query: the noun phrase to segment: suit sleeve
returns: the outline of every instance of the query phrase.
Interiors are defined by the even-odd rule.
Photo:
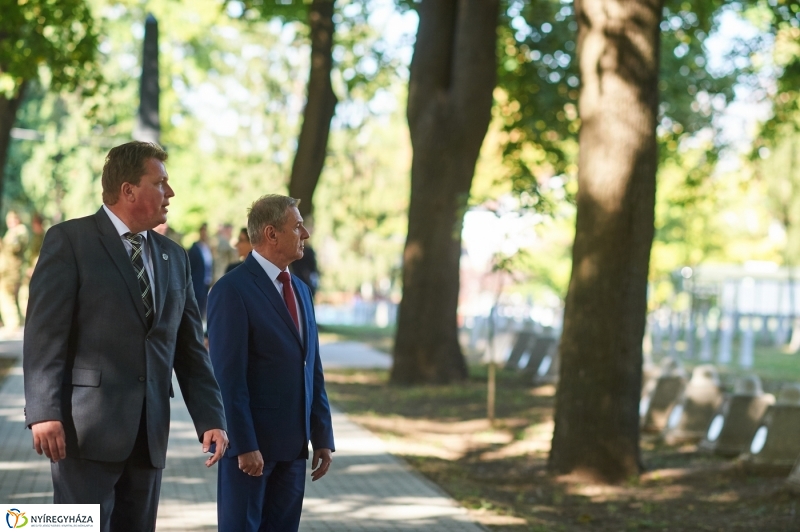
[[[26,406],[26,425],[49,420],[64,421],[61,405],[61,397],[67,363],[68,345],[79,285],[78,268],[70,240],[61,227],[55,225],[46,234],[37,265],[31,278],[27,313],[28,319],[24,330],[23,359],[24,383]]]
[[[312,448],[317,449],[325,448],[335,451],[330,406],[325,388],[323,368],[321,362],[318,336],[315,334],[315,354],[313,388],[313,394],[310,417],[311,438]],[[313,314],[313,303],[311,306]]]
[[[246,309],[240,295],[231,283],[218,282],[209,293],[208,318],[208,328],[211,359],[215,374],[221,389],[226,416],[229,422],[229,455],[235,456],[259,449],[250,407],[250,395],[247,382],[248,360],[248,321]]]
[[[202,339],[202,322],[193,289],[187,259],[186,274],[186,300],[177,336],[174,368],[184,400],[194,423],[198,436],[201,441],[205,432],[212,429],[226,429],[226,420],[220,392],[210,361],[209,356]]]

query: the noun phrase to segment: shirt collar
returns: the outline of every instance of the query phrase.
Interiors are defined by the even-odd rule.
[[[127,233],[130,233],[130,230],[124,222],[103,203],[103,208],[110,219],[115,228],[119,235],[121,237]],[[137,233],[143,236],[146,241],[147,238],[147,230]]]
[[[253,250],[252,255],[265,271],[274,284],[276,280],[281,271],[277,266],[272,263],[267,259],[260,255],[257,251]]]

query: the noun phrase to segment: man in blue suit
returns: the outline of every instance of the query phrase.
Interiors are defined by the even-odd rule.
[[[211,285],[213,275],[213,257],[212,252],[208,244],[207,224],[203,223],[199,229],[199,240],[193,244],[188,251],[188,255],[194,292],[202,318],[206,319],[208,292]]]
[[[209,295],[208,326],[211,359],[222,393],[230,440],[229,452],[219,461],[218,482],[218,524],[220,532],[298,531],[304,491],[304,481],[309,439],[313,447],[312,480],[317,480],[328,472],[334,447],[330,409],[324,385],[317,330],[310,288],[287,272],[289,264],[303,256],[304,244],[309,237],[295,199],[277,195],[267,195],[255,201],[248,214],[248,232],[254,249],[242,265],[224,276],[215,284]]]

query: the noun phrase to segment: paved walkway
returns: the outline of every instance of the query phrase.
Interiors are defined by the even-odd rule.
[[[333,420],[337,449],[331,471],[317,483],[308,481],[300,530],[306,532],[329,531],[452,531],[477,532],[485,529],[472,521],[466,511],[434,484],[411,470],[405,463],[387,453],[381,441],[369,432],[349,421],[345,414],[335,411]],[[167,463],[163,479],[157,531],[216,531],[216,470],[203,467],[204,459],[186,408],[178,393],[172,404],[172,418]],[[18,364],[0,389],[0,504],[15,502],[48,503],[52,501],[49,462],[31,449],[30,432],[24,429],[22,367]],[[322,345],[323,364],[328,368],[363,367],[390,367],[390,358],[359,343],[348,342]],[[0,356],[21,353],[21,342],[0,342]]]

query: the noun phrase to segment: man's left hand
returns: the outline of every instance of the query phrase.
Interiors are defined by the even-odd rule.
[[[214,455],[208,458],[205,463],[206,467],[210,467],[217,462],[224,454],[228,446],[229,441],[226,431],[219,429],[212,429],[204,432],[202,447],[204,453],[208,453],[212,443],[216,444],[215,452]]]
[[[323,448],[321,449],[314,450],[312,461],[312,481],[318,480],[326,474],[332,462],[332,454],[331,449]]]

